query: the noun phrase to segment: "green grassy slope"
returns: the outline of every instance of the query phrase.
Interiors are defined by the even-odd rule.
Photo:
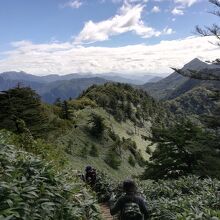
[[[106,164],[104,160],[109,149],[115,142],[109,137],[107,131],[102,139],[97,139],[91,136],[86,129],[91,112],[101,115],[105,120],[106,127],[111,129],[122,138],[130,138],[135,141],[137,145],[137,149],[140,150],[144,158],[146,159],[150,156],[146,152],[146,147],[148,146],[149,142],[141,138],[141,134],[146,134],[147,127],[139,128],[136,134],[134,124],[130,121],[125,122],[121,123],[117,122],[113,117],[102,108],[96,108],[86,108],[75,112],[76,117],[75,120],[75,125],[78,127],[73,126],[73,128],[69,130],[58,138],[52,137],[54,143],[65,151],[68,155],[68,157],[74,169],[78,169],[82,170],[86,165],[90,164],[99,169],[107,173],[111,176],[117,179],[123,179],[132,175],[138,175],[142,173],[143,169],[137,164],[133,168],[128,162],[128,158],[131,154],[129,150],[123,149],[122,157],[122,161],[121,165],[118,170],[113,169]],[[99,153],[99,157],[93,157],[88,154],[90,150],[92,145],[95,145],[98,149]],[[85,146],[88,153],[84,158],[81,154],[82,150]]]

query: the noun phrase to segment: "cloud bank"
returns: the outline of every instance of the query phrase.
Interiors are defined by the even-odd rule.
[[[209,42],[215,40],[211,37],[187,37],[189,38],[169,41],[162,41],[158,44],[152,45],[144,45],[144,44],[120,47],[113,48],[88,46],[90,47],[78,46],[68,42],[64,43],[36,44],[26,41],[16,42],[12,43],[13,49],[4,53],[5,58],[0,60],[0,72],[16,70],[14,71],[24,71],[30,73],[41,75],[59,73],[57,74],[78,73],[105,73],[112,72],[117,73],[140,74],[150,73],[161,74],[170,73],[171,71],[170,67],[180,67],[194,58],[197,57],[201,59],[214,59],[219,57],[219,48]]]

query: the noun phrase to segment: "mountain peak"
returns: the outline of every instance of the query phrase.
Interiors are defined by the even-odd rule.
[[[203,69],[208,68],[208,64],[207,64],[199,59],[197,58],[195,58],[189,62],[188,63],[184,65],[182,69],[184,70],[188,69],[195,70],[199,70]]]

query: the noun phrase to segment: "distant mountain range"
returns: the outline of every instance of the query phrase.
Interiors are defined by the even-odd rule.
[[[89,87],[95,84],[99,85],[103,84],[109,81],[106,80],[101,78],[95,77],[91,78],[83,78],[67,80],[56,81],[44,84],[44,85],[36,89],[37,93],[42,97],[43,101],[47,102],[48,103],[53,103],[58,97],[62,100],[64,100],[70,98],[76,98],[85,90]]]
[[[23,72],[17,72],[14,71],[10,72],[5,72],[0,74],[0,76],[4,78],[6,80],[13,80],[26,81],[42,83],[48,83],[56,81],[61,81],[74,79],[87,78],[92,78],[96,77],[105,79],[106,80],[124,83],[126,83],[138,85],[142,85],[143,83],[150,82],[156,82],[162,79],[163,78],[159,76],[149,75],[132,75],[115,73],[101,74],[90,74],[92,73],[84,74],[80,74],[76,73],[64,75],[53,74],[44,76],[38,76],[30,74]]]
[[[105,74],[80,74],[74,73],[60,76],[56,74],[44,76],[38,76],[22,72],[5,72],[0,75],[0,91],[15,87],[18,83],[24,86],[29,86],[35,90],[41,96],[43,101],[50,103],[53,103],[58,97],[62,99],[75,98],[84,90],[94,84],[103,84],[109,81],[113,81],[135,85],[147,91],[152,96],[157,99],[164,100],[173,100],[177,98],[181,99],[181,97],[189,97],[182,95],[199,87],[203,87],[207,89],[212,88],[220,88],[220,82],[204,81],[184,77],[175,72],[165,78],[151,75],[136,76],[117,74],[113,73]],[[215,70],[216,66],[207,64],[198,59],[194,59],[182,67],[183,71],[189,69],[193,70],[210,69]],[[142,83],[146,83],[143,85],[138,85]],[[198,90],[196,94],[198,98]]]
[[[107,82],[107,80],[100,78],[96,77],[90,78],[80,78],[76,79],[64,80],[55,81],[47,82],[49,81],[46,77],[46,81],[43,81],[35,76],[24,73],[15,73],[15,78],[11,79],[13,75],[13,71],[12,73],[11,71],[9,75],[5,74],[0,75],[0,91],[6,90],[10,88],[12,88],[18,85],[19,84],[22,86],[28,86],[35,90],[41,96],[42,100],[48,103],[53,103],[57,98],[61,98],[61,100],[63,100],[71,98],[76,98],[82,91],[95,84],[100,85],[98,84],[103,84]],[[21,77],[25,75],[26,79],[25,81],[23,77]]]
[[[42,100],[49,103],[53,103],[58,97],[62,100],[70,98],[76,98],[81,92],[89,87],[94,84],[104,84],[105,82],[112,81],[116,82],[133,84],[134,85],[143,84],[143,82],[152,81],[157,81],[163,78],[156,76],[150,75],[138,76],[122,75],[118,74],[118,75],[112,73],[106,74],[76,74],[78,73],[63,75],[59,75],[55,74],[44,76],[38,76],[30,74],[23,72],[17,72],[11,71],[13,72],[5,72],[0,75],[0,91],[8,89],[14,87],[19,84],[23,86],[29,86],[35,90],[41,96]]]

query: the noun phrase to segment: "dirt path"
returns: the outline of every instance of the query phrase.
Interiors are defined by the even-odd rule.
[[[110,213],[109,206],[108,208],[107,204],[103,204],[105,203],[101,204],[100,205],[102,216],[104,220],[113,220],[113,218]]]

